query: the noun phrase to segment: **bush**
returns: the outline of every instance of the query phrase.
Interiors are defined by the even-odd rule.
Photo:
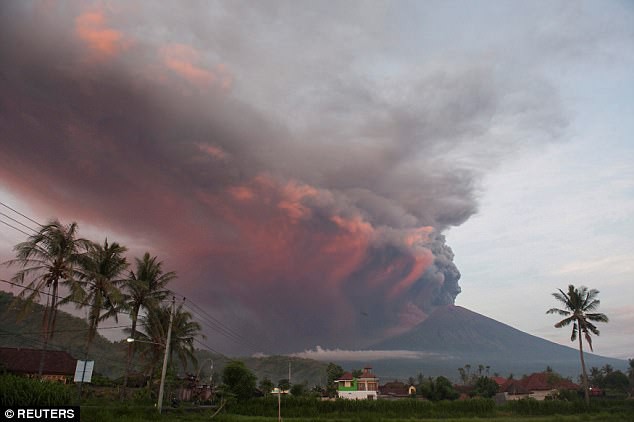
[[[0,375],[0,406],[4,407],[21,406],[27,407],[46,406],[62,406],[71,404],[71,390],[69,386],[54,382],[42,381],[38,379],[32,379],[8,374]]]

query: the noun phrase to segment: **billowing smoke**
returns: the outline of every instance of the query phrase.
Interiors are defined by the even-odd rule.
[[[6,188],[65,221],[74,220],[117,233],[151,248],[179,273],[178,288],[243,333],[264,351],[301,350],[318,344],[327,347],[359,347],[403,331],[424,320],[435,306],[452,303],[460,292],[459,273],[442,232],[462,223],[475,213],[478,181],[486,169],[517,149],[508,128],[519,141],[551,140],[564,124],[551,91],[541,81],[514,81],[511,76],[498,74],[494,63],[477,60],[458,65],[438,57],[434,65],[391,63],[409,70],[389,84],[378,73],[385,62],[363,53],[388,35],[367,29],[382,23],[382,11],[363,6],[339,11],[314,10],[322,19],[307,18],[307,5],[260,9],[231,1],[212,12],[203,4],[184,11],[152,2],[103,7],[91,4],[5,3],[0,24],[0,176]],[[279,32],[268,30],[274,20]],[[308,23],[314,32],[300,30]]]

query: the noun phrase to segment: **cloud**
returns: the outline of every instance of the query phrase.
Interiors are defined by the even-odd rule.
[[[290,356],[295,357],[325,361],[372,361],[390,359],[423,359],[439,355],[429,352],[423,352],[404,350],[353,350],[331,349],[325,349],[317,345],[314,350],[305,350],[304,352],[291,354]]]
[[[511,136],[532,140],[537,146],[553,141],[567,122],[554,90],[537,76],[502,75],[493,63],[480,59],[458,63],[446,56],[418,63],[390,84],[371,76],[391,57],[357,59],[354,53],[382,42],[387,25],[380,10],[356,10],[343,5],[340,14],[317,5],[313,12],[324,18],[316,20],[302,5],[292,17],[285,8],[246,8],[238,2],[228,2],[224,14],[142,3],[140,10],[108,15],[77,10],[74,18],[82,41],[104,54],[119,52],[126,37],[134,38],[122,59],[98,66],[81,61],[83,47],[58,15],[32,15],[27,7],[13,5],[1,23],[0,54],[6,66],[0,79],[1,137],[0,175],[8,190],[40,205],[54,216],[145,239],[180,276],[176,288],[208,307],[269,352],[300,350],[312,344],[357,348],[412,327],[438,305],[452,303],[460,292],[459,273],[442,232],[461,224],[477,211],[478,185],[483,174],[522,147]],[[278,18],[285,22],[279,34],[268,25]],[[179,79],[195,87],[218,87],[222,89],[182,89]],[[157,23],[150,29],[142,24],[150,13]],[[35,24],[44,29],[37,34],[27,30]],[[201,20],[195,13],[213,13]],[[301,30],[308,24],[315,32]],[[57,48],[48,48],[53,38]]]
[[[78,37],[83,41],[96,53],[105,58],[113,56],[120,52],[126,47],[127,43],[122,32],[106,26],[106,20],[105,13],[100,10],[91,10],[83,13],[76,17],[75,22],[75,30]]]
[[[216,65],[213,70],[206,69],[198,64],[201,60],[201,54],[194,48],[187,45],[176,43],[171,43],[160,48],[160,54],[165,65],[169,69],[185,79],[199,86],[206,87],[216,85],[225,90],[230,89],[232,84],[232,77],[227,71],[226,66],[222,64]]]

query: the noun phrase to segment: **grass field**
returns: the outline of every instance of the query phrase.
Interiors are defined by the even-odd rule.
[[[235,422],[276,422],[278,417],[265,417],[230,415],[218,415],[211,420],[211,412],[206,412],[194,414],[180,413],[168,413],[160,416],[154,412],[126,414],[115,412],[99,410],[89,411],[82,409],[82,421],[95,422],[112,422],[117,421],[126,422],[167,421],[180,421],[191,422],[202,421]],[[496,416],[483,418],[479,417],[470,417],[441,419],[445,422],[459,422],[492,420],[498,422],[585,422],[623,422],[634,421],[634,414],[620,414],[600,413],[598,414],[571,415],[531,416]],[[322,422],[326,421],[335,422],[366,422],[379,421],[402,422],[425,422],[438,421],[438,418],[399,418],[395,419],[385,418],[380,415],[375,415],[371,417],[350,415],[345,417],[297,418],[286,418],[282,415],[284,421],[289,422]]]
[[[487,416],[443,417],[439,416],[431,418],[411,416],[407,417],[391,417],[379,413],[357,412],[351,411],[341,414],[326,414],[318,416],[298,417],[285,417],[282,412],[283,421],[330,422],[362,422],[385,421],[395,422],[432,421],[459,422],[492,420],[498,422],[520,421],[525,422],[580,422],[584,421],[593,422],[634,422],[634,411],[625,410],[621,408],[598,412],[567,415],[557,414],[534,416],[511,414],[507,408],[501,407]],[[181,421],[190,422],[203,421],[236,422],[272,422],[277,421],[277,416],[250,416],[221,413],[212,418],[213,410],[207,409],[194,411],[187,409],[168,409],[160,416],[154,407],[142,406],[135,407],[110,405],[105,407],[99,406],[83,406],[81,412],[81,420],[91,422],[134,422]]]

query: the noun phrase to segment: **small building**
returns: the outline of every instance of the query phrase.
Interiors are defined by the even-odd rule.
[[[524,398],[533,398],[537,400],[544,400],[549,397],[553,397],[561,391],[568,390],[578,390],[579,386],[575,384],[571,381],[552,374],[553,373],[543,372],[541,373],[534,373],[520,380],[510,379],[501,387],[501,392],[503,392],[506,400],[516,400]]]
[[[383,385],[379,387],[379,394],[381,398],[406,398],[411,397],[416,395],[416,387],[396,380],[394,380]]]
[[[371,371],[372,367],[366,367],[358,377],[354,377],[352,373],[346,372],[338,379],[335,382],[337,386],[337,393],[339,398],[358,400],[376,400],[378,396],[379,387],[379,379]]]
[[[387,398],[400,398],[409,397],[409,393],[407,385],[400,381],[394,380],[383,385],[379,387],[379,391],[381,396]]]
[[[33,377],[38,376],[43,350],[37,349],[0,347],[0,365],[9,373]],[[76,368],[77,360],[65,351],[47,350],[44,357],[44,363],[42,373],[42,379],[52,381],[57,381],[65,383],[68,377],[73,377]]]

